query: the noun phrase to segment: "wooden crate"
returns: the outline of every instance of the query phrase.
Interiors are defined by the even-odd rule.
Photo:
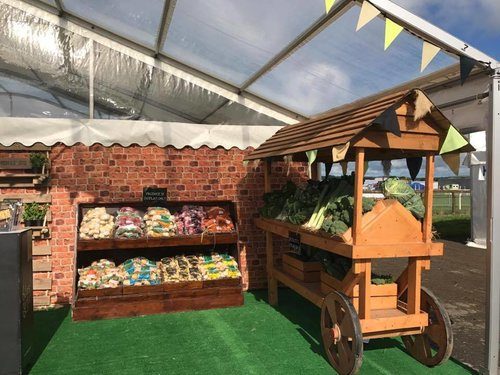
[[[379,285],[371,284],[371,309],[397,309],[397,284],[393,283],[387,284]],[[320,274],[321,284],[321,290],[325,295],[333,291],[340,290],[342,286],[342,282],[322,270]],[[351,299],[354,306],[358,311],[359,305],[359,287],[357,284],[353,289],[351,295],[348,295]]]
[[[321,265],[319,262],[305,262],[290,254],[285,253],[282,258],[283,264],[283,268],[284,272],[297,279],[304,282],[316,282],[320,281],[320,277]]]

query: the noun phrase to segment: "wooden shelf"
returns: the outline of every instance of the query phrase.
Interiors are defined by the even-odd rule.
[[[213,308],[243,306],[243,299],[241,279],[222,279],[203,282],[192,282],[173,284],[163,284],[152,286],[135,286],[103,289],[90,291],[78,291],[78,295],[74,303],[72,311],[73,321],[123,317],[182,311],[201,310]]]
[[[158,238],[122,239],[79,240],[77,242],[77,251],[87,251],[106,250],[119,249],[123,250],[132,249],[155,248],[182,246],[213,245],[214,244],[237,244],[238,240],[238,236],[235,231],[230,233],[222,233],[198,235],[188,235]]]
[[[45,183],[49,180],[49,174],[21,173],[14,173],[10,174],[6,173],[0,175],[0,187],[5,188],[9,187],[14,188],[18,188],[35,187],[41,185]]]
[[[355,259],[386,258],[409,257],[422,256],[420,257],[435,256],[439,256],[443,254],[443,243],[438,242],[434,243],[421,241],[409,242],[398,241],[390,242],[393,238],[387,238],[385,243],[361,243],[358,245],[344,242],[343,237],[333,237],[329,234],[321,230],[314,232],[305,229],[301,226],[288,223],[273,219],[261,218],[257,218],[254,225],[263,230],[288,239],[290,233],[299,233],[301,238],[301,243],[315,247],[350,258]],[[349,233],[350,229],[345,235]]]

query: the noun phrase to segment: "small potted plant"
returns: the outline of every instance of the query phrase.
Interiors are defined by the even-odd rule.
[[[23,218],[25,226],[28,227],[42,226],[44,221],[45,216],[48,209],[46,205],[41,205],[37,203],[28,203],[24,205]]]
[[[30,156],[30,160],[33,173],[42,173],[43,169],[44,166],[47,165],[48,160],[45,154],[41,153],[31,153]]]

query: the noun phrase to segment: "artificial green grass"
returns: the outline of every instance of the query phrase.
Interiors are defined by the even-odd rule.
[[[290,290],[280,290],[280,306],[276,309],[267,304],[264,291],[246,293],[244,307],[98,321],[88,322],[72,322],[68,309],[37,312],[35,318],[37,344],[35,350],[38,358],[30,374],[107,374],[273,374],[330,374],[334,372],[325,358],[320,342],[319,309]],[[392,339],[373,340],[366,346],[361,374],[469,374],[473,371],[452,360],[438,367],[430,369],[420,364],[407,354],[399,340]]]
[[[470,215],[446,215],[442,216],[435,216],[433,219],[433,226],[437,233],[437,238],[447,240],[465,243],[469,239],[471,235],[471,228]]]

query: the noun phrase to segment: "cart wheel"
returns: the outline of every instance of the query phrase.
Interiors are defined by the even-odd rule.
[[[402,339],[407,351],[416,359],[425,365],[430,367],[439,365],[444,362],[450,357],[453,347],[453,337],[450,320],[446,311],[434,294],[425,288],[421,289],[421,309],[429,314],[429,325],[425,328],[423,333],[418,335],[403,336]]]
[[[362,363],[363,347],[362,334],[359,319],[355,309],[348,297],[341,293],[337,292],[331,292],[324,299],[321,312],[321,331],[324,348],[330,363],[340,375],[355,374],[359,371]]]

